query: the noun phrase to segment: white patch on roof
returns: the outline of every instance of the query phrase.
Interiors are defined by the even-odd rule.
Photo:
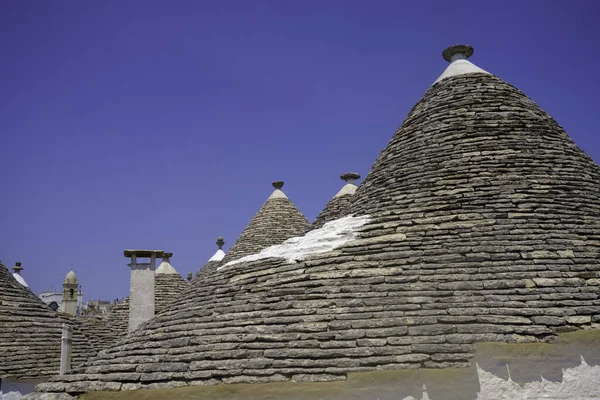
[[[155,270],[155,274],[176,274],[178,273],[174,267],[167,261],[162,261],[158,268]]]
[[[438,78],[434,83],[440,82],[442,80],[450,77],[455,76],[473,73],[481,73],[490,74],[490,73],[478,67],[466,59],[464,55],[458,54],[454,55],[450,64],[446,69]]]
[[[304,259],[311,254],[322,253],[331,251],[356,238],[357,228],[362,226],[370,220],[369,216],[347,216],[328,222],[319,229],[312,230],[303,236],[291,238],[281,244],[268,247],[256,254],[246,256],[236,260],[231,261],[224,265],[218,268],[219,269],[238,263],[253,261],[270,257],[284,258],[289,262],[294,262]]]
[[[356,191],[358,187],[354,184],[350,183],[346,183],[334,197],[340,197],[346,195],[353,195]]]
[[[214,261],[220,261],[224,258],[225,254],[225,253],[222,249],[218,249],[214,255],[208,260],[209,262]]]
[[[275,189],[269,197],[268,199],[284,198],[287,199],[287,197],[283,191],[279,189]]]
[[[14,273],[12,274],[16,281],[22,285],[26,287],[29,287],[25,280],[24,279],[20,274]]]

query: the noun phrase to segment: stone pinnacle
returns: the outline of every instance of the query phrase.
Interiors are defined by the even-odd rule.
[[[352,172],[348,172],[341,175],[340,178],[341,179],[347,183],[352,183],[357,180],[360,179],[361,175],[357,173]]]
[[[283,187],[284,183],[283,181],[276,181],[272,183],[273,187],[276,189],[281,189]]]
[[[453,45],[446,48],[442,53],[444,60],[451,62],[457,59],[467,59],[472,55],[474,51],[473,47],[469,45],[457,44],[458,45]]]

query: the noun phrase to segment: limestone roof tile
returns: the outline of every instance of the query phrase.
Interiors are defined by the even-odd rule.
[[[119,385],[126,380],[113,374],[131,371],[161,373],[161,385],[172,385],[345,379],[349,372],[394,368],[451,368],[468,367],[478,341],[527,342],[552,342],[557,332],[582,328],[595,329],[600,317],[600,167],[575,144],[553,118],[519,90],[492,74],[465,70],[434,83],[412,109],[381,154],[351,200],[346,217],[368,217],[368,222],[357,228],[356,237],[327,252],[313,254],[293,263],[277,256],[232,265],[205,276],[177,304],[98,357],[76,377],[41,386],[39,390],[74,392],[84,381],[97,390],[105,385]],[[128,383],[148,388],[151,383],[127,376]]]

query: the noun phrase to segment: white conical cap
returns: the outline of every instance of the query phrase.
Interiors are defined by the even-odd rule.
[[[490,74],[490,73],[478,67],[469,61],[467,59],[472,55],[474,51],[473,47],[466,45],[454,45],[445,49],[442,54],[444,59],[450,62],[450,64],[434,83],[438,83],[444,79],[455,76],[473,73],[481,73]]]
[[[178,274],[178,273],[174,267],[170,264],[170,258],[172,255],[172,253],[165,253],[165,257],[162,258],[162,261],[158,268],[155,270],[155,274]]]

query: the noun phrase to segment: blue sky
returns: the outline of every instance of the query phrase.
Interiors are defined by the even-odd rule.
[[[124,248],[160,248],[174,253],[172,263],[182,275],[196,271],[216,251],[215,238],[223,235],[229,248],[269,194],[272,180],[285,180],[284,191],[311,221],[341,186],[340,173],[354,170],[364,176],[408,112],[447,65],[440,52],[451,43],[469,43],[476,49],[471,61],[523,90],[565,128],[578,145],[598,162],[600,158],[600,137],[598,131],[600,51],[600,2],[594,1],[267,1],[134,1],[6,0],[0,6],[0,179],[3,188],[0,203],[0,259],[8,266],[22,260],[26,280],[36,293],[60,285],[72,264],[78,275],[86,298],[120,299],[128,294],[129,271],[122,253]]]

